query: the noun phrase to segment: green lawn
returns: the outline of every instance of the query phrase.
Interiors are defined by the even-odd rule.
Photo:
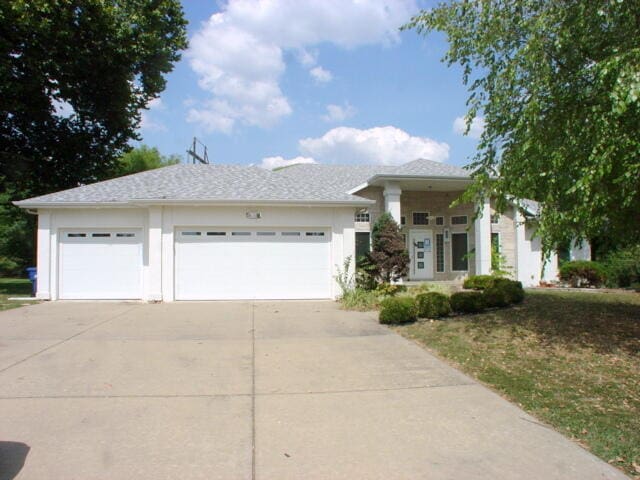
[[[640,479],[640,294],[610,293],[571,293],[547,291],[529,291],[522,305],[477,315],[453,317],[444,321],[422,321],[396,329],[399,333],[418,342],[467,373],[495,389],[530,413],[554,426],[606,461]]]
[[[26,302],[17,302],[8,300],[9,297],[24,296],[31,296],[32,288],[31,283],[28,279],[6,278],[0,278],[0,311],[19,307],[25,305]],[[35,302],[28,302],[30,304]]]

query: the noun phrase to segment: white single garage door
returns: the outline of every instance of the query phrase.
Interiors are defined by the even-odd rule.
[[[330,231],[325,229],[282,229],[272,228],[250,229],[203,227],[177,229],[175,247],[175,291],[177,300],[256,299],[310,299],[331,297],[331,278]]]
[[[133,229],[96,230],[70,230],[61,232],[59,255],[59,296],[63,299],[140,299],[142,295],[142,230]]]

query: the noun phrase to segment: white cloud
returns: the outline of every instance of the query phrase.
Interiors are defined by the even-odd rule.
[[[312,68],[309,72],[313,79],[318,83],[327,83],[329,82],[334,78],[331,72],[327,70],[320,66],[315,66],[317,67]]]
[[[311,51],[306,49],[302,49],[298,51],[298,60],[303,66],[308,67],[312,67],[317,64],[318,51]]]
[[[206,129],[230,132],[238,123],[268,128],[293,111],[280,86],[280,79],[286,69],[283,52],[291,49],[298,54],[298,61],[307,68],[317,81],[330,81],[331,73],[317,65],[317,53],[311,48],[325,42],[344,48],[351,48],[371,44],[389,44],[399,41],[398,27],[405,23],[417,9],[415,0],[327,0],[310,2],[295,0],[228,0],[222,7],[220,12],[212,15],[192,37],[187,55],[191,66],[198,76],[200,87],[211,94],[212,98],[203,106],[190,108],[187,117],[189,121],[199,123]]]
[[[436,161],[445,161],[449,155],[449,145],[426,137],[413,136],[402,130],[392,126],[384,126],[364,130],[346,127],[340,127],[330,130],[321,137],[301,139],[299,143],[301,152],[322,162],[331,163],[368,163],[388,165],[397,165],[420,158],[424,158]]]
[[[286,159],[281,156],[276,156],[272,157],[267,157],[263,158],[261,163],[259,166],[262,168],[273,170],[272,169],[291,165],[305,163],[303,164],[316,163],[316,162],[313,158],[300,156],[290,159]]]
[[[472,122],[469,131],[467,135],[472,138],[479,139],[484,129],[485,122],[483,117],[475,117]],[[454,120],[453,127],[453,131],[458,134],[463,135],[465,134],[467,125],[466,124],[466,117],[458,117]]]
[[[346,102],[343,106],[332,104],[327,105],[326,109],[327,113],[321,117],[324,121],[329,122],[342,122],[347,119],[352,117],[356,113],[356,109]]]

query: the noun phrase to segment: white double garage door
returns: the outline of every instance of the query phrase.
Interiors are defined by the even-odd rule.
[[[163,268],[173,268],[175,300],[273,299],[297,299],[330,298],[332,281],[331,268],[331,237],[329,229],[291,228],[265,228],[259,229],[237,228],[201,227],[175,229],[174,264]],[[61,234],[59,269],[59,290],[61,299],[143,299],[143,266],[146,258],[142,230],[82,230],[66,231]]]

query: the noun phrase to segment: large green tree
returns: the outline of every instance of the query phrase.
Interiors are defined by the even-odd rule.
[[[18,272],[34,259],[27,252],[32,252],[34,219],[12,206],[11,201],[112,177],[119,174],[121,156],[130,149],[129,142],[138,138],[137,129],[140,122],[140,113],[165,87],[165,76],[180,57],[180,51],[186,47],[186,22],[179,0],[5,0],[0,3],[0,275]]]
[[[129,141],[139,138],[136,131],[140,121],[140,113],[165,87],[164,75],[171,71],[186,43],[186,22],[179,0],[4,0],[0,5],[0,174],[5,191],[10,184],[23,196],[43,193],[109,177],[114,174],[118,158],[129,149]]]
[[[632,242],[640,240],[640,2],[633,0],[453,0],[416,15],[407,27],[425,34],[435,31],[444,32],[450,44],[443,61],[462,66],[464,83],[469,87],[467,126],[475,117],[483,116],[485,125],[473,163],[476,181],[465,197],[469,200],[495,193],[503,209],[510,196],[534,199],[542,203],[539,231],[547,251],[573,237],[586,238],[606,234]]]

